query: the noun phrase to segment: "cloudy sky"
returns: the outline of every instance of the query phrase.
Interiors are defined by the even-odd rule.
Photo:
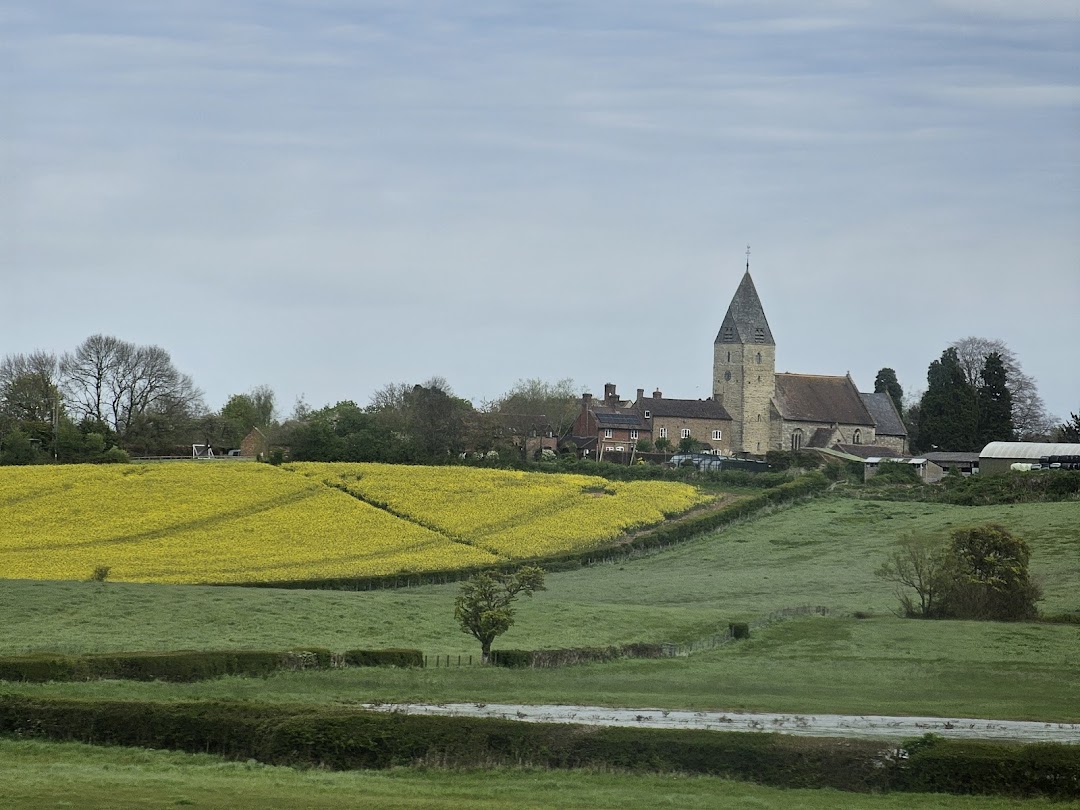
[[[478,403],[501,395],[520,378],[573,379],[581,390],[660,388],[669,396],[709,397],[713,341],[752,245],[751,269],[776,339],[778,371],[851,375],[867,391],[880,367],[893,366],[906,390],[924,389],[927,365],[952,341],[970,335],[1004,339],[1037,381],[1052,414],[1080,410],[1080,15],[1073,0],[954,0],[777,2],[560,0],[515,4],[491,1],[147,0],[9,0],[0,6],[0,353],[69,350],[97,331],[167,349],[217,409],[230,394],[270,384],[286,414],[301,394],[314,407],[348,398],[363,404],[382,385],[445,376],[457,393]]]

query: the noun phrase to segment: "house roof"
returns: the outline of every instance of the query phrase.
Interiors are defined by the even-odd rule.
[[[877,434],[892,436],[908,436],[907,431],[890,395],[884,391],[874,393],[859,393],[864,405],[874,420]]]
[[[716,339],[715,344],[746,344],[755,343],[763,345],[776,345],[774,340],[759,297],[748,270],[744,275],[729,306]]]
[[[825,448],[828,444],[834,432],[833,428],[816,428],[807,442],[807,447],[812,448]]]
[[[893,449],[885,446],[875,445],[849,444],[842,444],[838,443],[833,446],[841,452],[864,459],[871,457],[881,457],[892,458],[901,456]]]
[[[801,421],[874,426],[874,422],[850,377],[809,375],[778,373],[775,377],[775,404],[782,418],[788,421]]]
[[[703,400],[673,399],[650,397],[642,397],[637,404],[640,411],[648,410],[653,418],[660,417],[666,417],[730,421],[731,417],[721,404],[711,398]]]
[[[638,411],[629,409],[610,409],[594,408],[593,413],[598,424],[605,427],[635,428],[643,426],[642,416]]]
[[[968,463],[977,464],[979,460],[979,452],[974,452],[933,451],[921,454],[927,459],[939,463]]]

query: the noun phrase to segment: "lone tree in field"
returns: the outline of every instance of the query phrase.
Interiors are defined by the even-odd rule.
[[[460,624],[462,631],[471,634],[481,643],[483,663],[489,663],[492,645],[496,637],[506,632],[514,623],[514,602],[519,595],[531,596],[536,590],[544,590],[544,569],[533,566],[525,566],[511,573],[480,572],[462,584],[461,591],[455,601],[455,617]]]

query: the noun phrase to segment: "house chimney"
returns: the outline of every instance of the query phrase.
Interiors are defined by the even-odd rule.
[[[591,393],[583,393],[582,398],[582,402],[583,408],[587,408],[591,405],[592,395]]]
[[[644,396],[644,389],[642,388],[638,388],[637,391],[637,401],[643,400]]]
[[[605,383],[604,396],[606,402],[610,403],[614,400],[617,400],[616,389],[616,385],[613,383]]]
[[[659,389],[653,391],[653,398],[658,399],[662,398],[662,393]]]

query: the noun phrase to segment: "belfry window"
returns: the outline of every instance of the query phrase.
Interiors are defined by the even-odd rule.
[[[754,342],[757,343],[765,343],[765,332],[763,327],[755,327]]]
[[[730,342],[734,340],[734,331],[732,327],[725,327],[723,331],[723,340],[726,342]]]

